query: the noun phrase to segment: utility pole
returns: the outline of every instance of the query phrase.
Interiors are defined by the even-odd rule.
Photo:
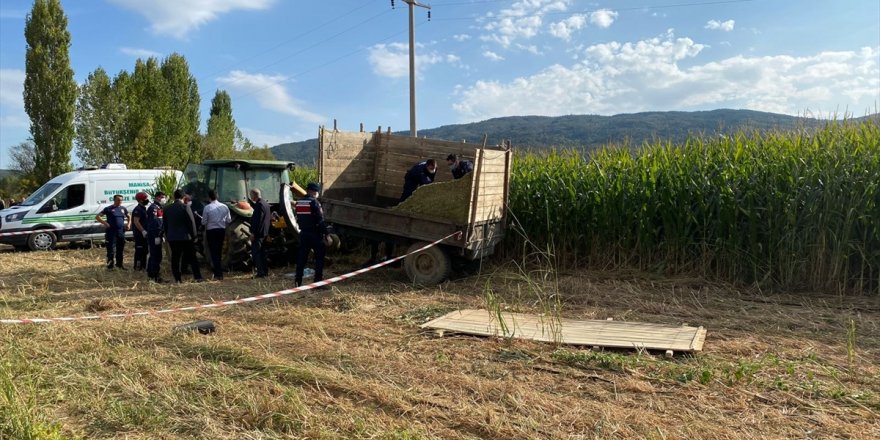
[[[401,0],[409,5],[409,69],[410,91],[410,129],[411,137],[417,137],[416,120],[416,88],[415,83],[416,79],[415,62],[415,47],[414,24],[414,8],[418,6],[429,10],[428,14],[430,20],[430,5],[420,3],[416,0]],[[394,0],[391,0],[392,8],[394,7]]]

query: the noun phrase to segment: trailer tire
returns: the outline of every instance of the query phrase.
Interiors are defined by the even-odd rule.
[[[54,248],[57,243],[57,237],[52,231],[44,230],[38,230],[28,236],[27,244],[29,249],[35,251],[46,251],[54,249]]]
[[[452,265],[451,258],[445,250],[438,246],[434,246],[409,256],[404,259],[404,268],[408,277],[414,284],[424,286],[429,286],[438,284],[446,280],[450,276]],[[407,254],[427,245],[429,243],[423,242],[416,242],[407,249]]]

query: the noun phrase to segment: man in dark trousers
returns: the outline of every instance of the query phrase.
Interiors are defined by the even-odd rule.
[[[268,266],[267,257],[264,247],[264,240],[268,235],[271,225],[271,215],[270,208],[267,202],[261,198],[261,190],[257,188],[253,188],[249,192],[251,204],[253,208],[253,214],[251,218],[250,229],[250,233],[252,256],[253,261],[256,271],[255,278],[263,278],[268,276]]]
[[[221,264],[222,251],[226,232],[226,227],[231,223],[231,214],[228,206],[218,201],[216,192],[212,189],[208,190],[210,204],[204,206],[201,222],[205,227],[206,243],[210,256],[213,272],[214,280],[223,280],[223,272]]]
[[[146,237],[149,250],[148,252],[147,275],[149,279],[157,283],[161,283],[160,272],[163,251],[162,244],[164,237],[164,230],[163,221],[164,214],[163,207],[166,200],[166,195],[162,192],[157,192],[154,197],[154,201],[146,210]]]
[[[462,160],[459,155],[453,154],[449,154],[446,159],[446,160],[454,179],[459,179],[468,173],[472,172],[474,169],[474,164],[470,161],[466,160]]]
[[[305,266],[308,260],[309,252],[313,250],[315,254],[315,271],[314,278],[315,282],[323,280],[323,270],[326,247],[325,240],[328,234],[328,230],[321,206],[317,199],[320,188],[316,183],[309,183],[306,188],[307,194],[296,202],[295,209],[297,223],[300,227],[300,236],[295,279],[295,285],[299,287],[302,283]]]
[[[129,230],[130,226],[130,216],[128,210],[122,204],[123,196],[118,194],[113,196],[113,204],[104,208],[100,213],[95,216],[96,221],[102,224],[106,229],[105,236],[107,252],[107,261],[106,266],[108,270],[114,270],[114,252],[115,254],[115,267],[124,270],[123,261],[123,256],[125,240],[125,231]],[[105,221],[102,217],[106,217]]]
[[[414,166],[405,174],[403,193],[399,201],[402,202],[409,198],[418,187],[422,185],[433,183],[436,172],[436,163],[434,159],[429,159]]]
[[[175,202],[164,210],[163,228],[171,249],[171,270],[176,282],[182,282],[181,265],[188,265],[191,269],[195,281],[200,282],[204,281],[201,275],[195,253],[194,242],[197,231],[193,212],[184,202],[184,192],[179,189],[174,192]]]
[[[147,265],[148,247],[146,235],[145,236],[146,228],[147,207],[149,204],[148,195],[144,192],[138,192],[135,196],[137,203],[136,207],[132,211],[132,228],[135,247],[133,270],[138,271],[145,270]]]

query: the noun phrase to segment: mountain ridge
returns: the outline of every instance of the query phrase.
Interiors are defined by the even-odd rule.
[[[769,131],[773,130],[814,129],[830,120],[749,110],[720,109],[716,110],[687,112],[681,111],[627,113],[609,116],[592,115],[538,116],[507,116],[471,123],[446,125],[419,131],[419,136],[472,143],[482,143],[485,133],[487,143],[493,145],[509,139],[514,148],[538,150],[548,148],[573,148],[587,151],[611,144],[638,146],[657,139],[682,142],[690,135],[717,136],[745,130]],[[270,148],[277,160],[289,160],[306,166],[315,164],[317,153],[317,138],[302,141],[280,144]],[[880,123],[880,113],[857,118],[849,118],[854,120],[875,119]],[[409,130],[393,132],[397,134],[407,135]]]

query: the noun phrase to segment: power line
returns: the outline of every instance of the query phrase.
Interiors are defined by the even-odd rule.
[[[340,36],[350,32],[376,19],[377,18],[390,12],[390,10],[385,11],[374,15],[365,20],[358,23],[339,32],[301,49],[255,69],[255,70],[260,71],[276,65],[291,58],[321,45]],[[200,93],[201,97],[206,99],[211,93],[210,92]],[[237,80],[230,81],[227,85],[236,83],[242,80]]]
[[[550,12],[539,14],[542,16],[557,16],[566,15],[568,16],[580,13],[590,13],[612,9],[615,11],[633,11],[644,10],[665,9],[682,7],[703,6],[707,6],[723,4],[732,4],[752,2],[757,0],[720,0],[716,1],[704,2],[682,3],[663,5],[647,6],[620,8],[605,8],[559,12]],[[472,17],[434,18],[435,21],[455,21],[476,20],[481,18],[485,18],[484,16]],[[459,2],[454,3],[446,3],[442,5],[464,5],[477,4],[479,3]],[[485,0],[483,3],[501,1],[503,0]]]

